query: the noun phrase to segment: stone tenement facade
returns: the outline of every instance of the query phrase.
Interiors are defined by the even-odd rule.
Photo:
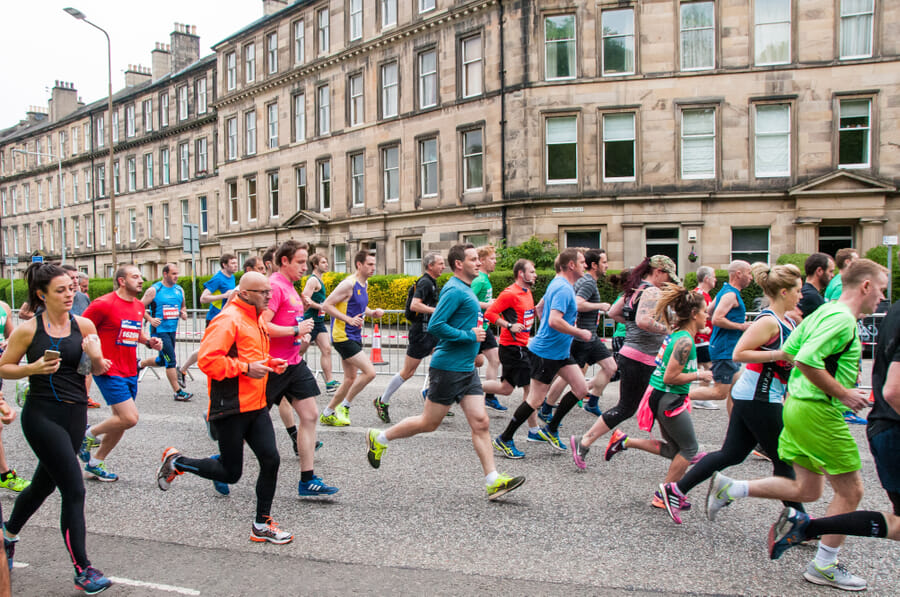
[[[220,253],[257,254],[274,242],[293,237],[310,242],[341,271],[359,247],[377,251],[380,273],[419,273],[422,254],[462,241],[518,243],[534,235],[567,246],[603,246],[614,267],[628,266],[653,253],[671,254],[683,274],[703,263],[721,267],[735,257],[765,261],[783,253],[827,251],[850,245],[864,252],[899,230],[897,183],[900,177],[900,4],[882,0],[606,1],[569,3],[556,1],[336,0],[286,2],[266,0],[265,16],[212,47],[215,53],[201,59],[195,29],[178,24],[169,45],[153,50],[153,72],[137,67],[126,73],[128,86],[114,96],[115,156],[119,166],[119,260],[139,263],[150,278],[169,260],[190,266],[182,249],[182,221],[201,225],[201,273],[214,273]],[[4,255],[20,255],[59,256],[58,200],[65,199],[67,259],[92,274],[108,274],[113,228],[109,220],[101,129],[109,123],[105,100],[78,106],[72,84],[56,85],[49,116],[30,112],[29,120],[0,133],[0,191]],[[63,194],[59,190],[55,159],[12,153],[14,149],[63,155]]]

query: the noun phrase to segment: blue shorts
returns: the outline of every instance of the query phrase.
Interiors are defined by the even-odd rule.
[[[734,380],[734,375],[740,371],[740,364],[730,359],[713,359],[711,369],[713,376],[714,383],[729,385],[733,384]]]
[[[124,402],[130,399],[135,399],[137,394],[138,380],[137,376],[123,377],[105,375],[95,376],[93,378],[105,401],[110,406]]]
[[[887,492],[900,493],[900,459],[898,455],[900,451],[900,426],[894,425],[868,439],[870,448],[875,462],[877,473],[883,487]]]
[[[314,321],[314,326],[310,333],[311,338],[310,342],[314,342],[317,336],[321,333],[327,333],[328,329],[324,322],[324,321]]]
[[[156,332],[152,335],[161,339],[163,346],[158,355],[155,361],[157,366],[165,366],[167,369],[176,367],[175,340],[175,332]]]

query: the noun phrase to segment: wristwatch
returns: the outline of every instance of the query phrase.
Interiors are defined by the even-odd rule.
[[[295,325],[294,327],[293,325],[293,335],[295,336],[299,335],[300,329],[299,331],[299,327]]]

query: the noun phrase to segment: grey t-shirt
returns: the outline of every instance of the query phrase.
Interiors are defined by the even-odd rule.
[[[75,315],[82,315],[89,305],[91,301],[88,295],[80,291],[76,291],[73,301],[73,304],[70,312]]]
[[[601,299],[596,281],[590,274],[586,273],[583,277],[577,280],[574,285],[576,297],[581,297],[586,301],[592,303],[600,303]],[[592,339],[597,336],[598,316],[598,311],[579,311],[577,314],[576,327],[583,329],[590,330],[592,334]]]

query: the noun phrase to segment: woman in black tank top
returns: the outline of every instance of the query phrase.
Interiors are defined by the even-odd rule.
[[[20,530],[56,488],[61,496],[61,533],[75,569],[75,585],[89,594],[96,594],[112,584],[101,572],[91,566],[85,551],[84,484],[76,453],[81,444],[86,425],[87,394],[84,374],[105,372],[110,365],[103,358],[95,327],[89,320],[69,314],[75,293],[73,283],[66,271],[54,264],[34,263],[25,271],[29,289],[29,304],[36,308],[43,307],[37,316],[21,325],[13,332],[6,350],[0,358],[0,378],[13,379],[30,378],[30,391],[21,416],[23,434],[39,461],[31,484],[16,499],[11,516],[3,525],[4,544],[10,565]],[[27,357],[27,364],[19,364],[23,356]]]

